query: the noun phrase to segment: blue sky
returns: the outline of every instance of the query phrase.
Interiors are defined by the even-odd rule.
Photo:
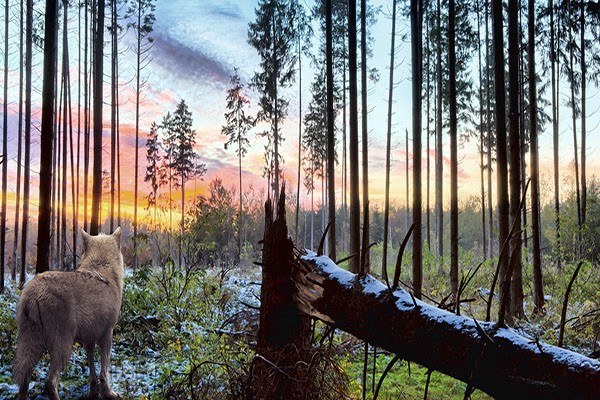
[[[213,157],[229,167],[236,162],[235,155],[224,153],[218,134],[223,121],[225,91],[229,84],[228,79],[234,67],[239,67],[243,80],[249,80],[259,63],[255,50],[246,42],[248,22],[255,18],[254,11],[257,1],[217,1],[205,0],[198,2],[176,0],[168,2],[159,2],[157,12],[155,59],[150,80],[162,90],[171,91],[175,98],[186,98],[195,112],[198,129],[206,138],[205,143],[215,143],[205,151],[206,157]],[[385,148],[387,86],[388,82],[391,20],[388,16],[391,2],[377,1],[384,12],[379,17],[373,33],[375,38],[374,55],[368,65],[378,67],[381,77],[380,81],[369,85],[370,175],[375,198],[381,197]],[[411,128],[410,73],[409,44],[397,39],[398,46],[395,90],[392,189],[392,194],[400,203],[404,198],[404,131]],[[297,85],[287,93],[291,101],[290,114],[283,129],[286,140],[283,146],[286,180],[295,182],[297,127],[298,116]],[[474,144],[466,143],[459,149],[460,191],[464,194],[472,194],[478,190],[478,157]],[[599,166],[597,154],[600,104],[597,88],[588,88],[588,167],[592,173],[597,173]],[[570,110],[563,106],[561,110],[561,161],[565,177],[573,156]],[[545,171],[552,163],[552,146],[550,125],[540,135],[540,162]],[[262,161],[262,145],[257,138],[246,165],[249,175],[259,175]],[[313,74],[304,62],[303,79],[303,109],[311,98],[308,90]],[[399,17],[398,25],[399,35],[408,33],[408,18]],[[566,102],[567,90],[563,82],[562,103]]]
[[[223,146],[226,139],[220,132],[224,121],[226,91],[229,87],[229,77],[237,66],[245,83],[258,68],[259,60],[255,50],[247,43],[248,23],[255,18],[256,1],[201,0],[159,0],[157,4],[152,61],[143,73],[145,81],[141,124],[142,138],[154,120],[159,122],[167,111],[172,111],[181,99],[185,99],[193,114],[199,152],[208,169],[207,177],[198,185],[205,188],[213,177],[219,176],[231,187],[237,187],[237,157],[233,151],[226,151]],[[384,165],[391,20],[388,16],[391,2],[377,0],[383,11],[374,27],[374,54],[368,65],[379,69],[381,81],[369,85],[369,159],[372,199],[380,202],[383,192]],[[402,34],[408,34],[408,19],[399,16],[394,96],[392,181],[391,194],[397,204],[404,204],[404,174],[405,168],[404,131],[411,128],[410,71],[409,44],[399,39]],[[134,36],[129,31],[120,43],[120,89],[122,145],[121,159],[124,171],[132,171],[133,165],[134,53],[125,48],[134,44]],[[290,113],[283,127],[284,143],[282,149],[285,177],[289,187],[296,188],[298,116],[298,88],[295,84],[286,94],[290,100]],[[598,154],[600,121],[600,97],[597,87],[588,87],[588,165],[591,175],[600,171]],[[459,198],[465,199],[479,190],[478,154],[473,143],[463,145],[459,150],[460,165]],[[251,134],[252,149],[244,161],[244,181],[259,189],[267,186],[262,176],[264,141]],[[561,110],[561,162],[563,174],[568,176],[573,156],[570,110],[563,106]],[[12,41],[11,51],[14,56],[9,67],[9,127],[13,133],[16,128],[17,43]],[[34,121],[35,125],[39,123],[41,76],[41,57],[38,53],[34,65]],[[548,125],[540,138],[542,168],[547,170],[552,162],[551,133]],[[313,74],[306,61],[303,65],[303,110],[307,109],[310,98],[309,90]],[[77,74],[77,52],[76,35],[71,36],[71,72]],[[105,139],[108,135],[109,112],[105,105],[104,116]],[[17,26],[15,22],[11,26],[11,39],[17,40]],[[563,81],[561,99],[563,105],[567,95],[566,85]],[[34,130],[34,166],[39,152],[35,147],[37,131]],[[16,140],[11,140],[9,152],[16,152]],[[131,187],[132,177],[124,177],[125,187]],[[141,160],[140,175],[145,171],[145,159]],[[18,10],[18,2],[12,0],[12,10]],[[249,92],[250,99],[256,104],[256,94]],[[109,93],[105,90],[105,104],[109,103]],[[342,170],[338,167],[336,174],[339,180]],[[550,172],[545,172],[546,180],[551,179]],[[107,57],[105,73],[109,73]],[[76,20],[71,20],[71,26],[76,26]],[[14,171],[14,163],[10,163],[10,170]],[[445,186],[450,185],[447,175]],[[140,148],[142,159],[145,150]],[[446,142],[445,154],[449,153]],[[105,80],[108,87],[108,75]]]

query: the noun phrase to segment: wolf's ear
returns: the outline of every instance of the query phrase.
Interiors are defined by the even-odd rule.
[[[83,246],[85,252],[87,250],[89,245],[90,236],[83,228],[82,230],[82,234]]]
[[[120,250],[121,244],[120,246],[121,240],[121,227],[117,227],[113,233],[112,236],[115,240]]]

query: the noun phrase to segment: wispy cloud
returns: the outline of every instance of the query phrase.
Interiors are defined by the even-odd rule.
[[[232,20],[243,20],[243,15],[242,11],[239,6],[236,2],[226,1],[219,1],[214,3],[210,2],[206,2],[206,7],[207,13],[212,15],[216,17],[226,18]]]
[[[155,37],[156,41],[153,49],[154,57],[162,67],[179,78],[194,81],[199,81],[210,82],[225,85],[229,80],[230,72],[228,68],[220,61],[211,57],[200,50],[192,47],[163,32],[156,32]],[[161,60],[167,61],[161,64]]]

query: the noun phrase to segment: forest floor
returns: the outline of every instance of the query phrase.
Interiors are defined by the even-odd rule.
[[[164,399],[168,398],[217,399],[242,399],[257,328],[261,270],[253,268],[181,271],[172,266],[157,269],[147,267],[127,272],[121,317],[115,331],[110,378],[114,389],[125,399]],[[569,308],[566,341],[569,347],[584,354],[590,354],[600,329],[600,316],[598,310],[598,269],[589,267],[581,271],[578,285],[574,287]],[[0,399],[13,398],[18,390],[11,377],[11,363],[16,343],[15,312],[19,291],[7,280],[8,286],[0,298]],[[344,378],[340,382],[350,400],[362,398],[363,385],[364,343],[340,331],[334,335],[331,357],[339,366]],[[547,302],[546,313],[534,319],[519,321],[517,329],[523,333],[556,345],[559,309],[569,275],[567,270],[560,274],[546,274]],[[383,383],[379,398],[421,399],[425,391],[428,370],[402,360],[393,367]],[[60,391],[62,399],[79,399],[86,394],[88,373],[83,349],[76,344],[66,371],[62,374]],[[433,371],[428,388],[427,399],[463,399],[466,384]],[[463,314],[481,318],[485,304],[482,299],[488,283],[487,272],[475,278],[467,296],[474,299],[463,308]],[[370,347],[365,398],[371,398],[384,369],[393,357],[379,352],[375,361]],[[48,370],[48,356],[35,369],[29,391],[32,399],[44,399],[43,382]],[[430,271],[425,285],[428,295],[438,298],[445,290],[445,278]],[[476,392],[470,398],[489,399],[484,393]],[[316,332],[322,331],[323,326],[319,323]]]

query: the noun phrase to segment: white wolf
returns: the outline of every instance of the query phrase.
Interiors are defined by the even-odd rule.
[[[33,368],[46,350],[50,353],[51,364],[45,387],[50,400],[59,400],[58,389],[59,375],[66,365],[75,342],[80,343],[86,351],[90,373],[90,398],[103,398],[114,399],[120,397],[110,389],[108,378],[113,329],[118,320],[122,298],[123,282],[123,259],[120,247],[120,227],[111,235],[91,236],[82,230],[84,254],[79,268],[72,272],[51,271],[40,274],[27,284],[22,293],[17,308],[18,344],[13,364],[13,376],[19,387],[19,399],[24,400],[27,396],[29,383]],[[101,372],[98,380],[94,363],[94,351],[97,343],[101,358]]]

